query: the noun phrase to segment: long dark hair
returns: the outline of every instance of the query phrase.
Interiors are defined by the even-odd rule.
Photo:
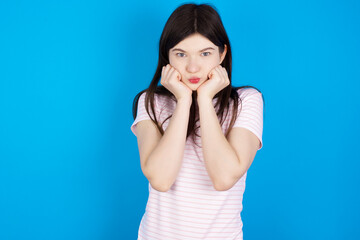
[[[163,136],[164,132],[162,126],[165,121],[169,119],[172,115],[168,116],[163,123],[159,123],[154,110],[154,95],[157,94],[167,96],[174,101],[176,100],[172,93],[163,86],[157,86],[161,77],[162,67],[169,64],[169,50],[190,35],[198,33],[210,40],[215,45],[219,47],[220,55],[224,50],[224,45],[227,45],[227,52],[225,57],[221,64],[227,71],[230,82],[230,84],[215,95],[214,98],[218,97],[215,107],[220,104],[217,115],[222,126],[229,109],[230,99],[234,100],[232,119],[225,135],[228,136],[230,130],[235,122],[238,112],[239,97],[237,91],[238,89],[250,87],[262,92],[256,88],[251,86],[232,87],[231,82],[232,59],[230,43],[221,19],[215,8],[207,4],[184,4],[175,9],[166,23],[161,36],[159,44],[159,56],[157,68],[153,78],[148,88],[138,93],[135,97],[133,103],[133,117],[136,119],[138,102],[139,98],[142,93],[146,92],[145,101],[145,107],[152,120],[156,125]],[[199,121],[198,114],[198,109],[196,97],[197,92],[193,90],[192,99],[192,104],[190,108],[190,112],[187,133],[188,138],[191,134],[195,139],[196,131],[196,122]],[[154,117],[154,120],[149,111],[149,104]],[[226,109],[226,115],[223,114]]]

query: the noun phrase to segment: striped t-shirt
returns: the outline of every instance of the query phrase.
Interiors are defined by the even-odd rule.
[[[246,172],[232,188],[226,191],[215,191],[205,166],[201,145],[201,138],[197,137],[195,145],[191,135],[186,140],[185,150],[181,168],[174,183],[167,192],[160,192],[151,187],[149,182],[149,194],[145,212],[141,220],[138,235],[138,240],[197,240],[201,239],[218,240],[233,240],[243,239],[242,229],[243,225],[240,214],[242,210],[242,201],[245,188]],[[253,88],[242,88],[237,90],[242,101],[238,108],[238,116],[233,127],[242,127],[248,129],[257,136],[260,141],[258,150],[262,148],[263,112],[263,101],[261,93]],[[154,101],[155,113],[160,124],[174,112],[177,103],[167,97],[155,94]],[[139,98],[136,118],[131,127],[132,132],[136,135],[136,124],[141,121],[150,119],[145,107],[145,91]],[[224,135],[229,125],[232,115],[231,109],[222,126]],[[171,117],[162,125],[165,131],[171,119]],[[200,128],[196,133],[201,136]],[[216,102],[216,97],[213,101],[213,107]],[[232,109],[232,101],[229,108]]]

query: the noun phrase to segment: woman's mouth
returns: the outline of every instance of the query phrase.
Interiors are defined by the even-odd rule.
[[[195,84],[199,82],[200,80],[200,78],[190,78],[189,80],[190,82]]]

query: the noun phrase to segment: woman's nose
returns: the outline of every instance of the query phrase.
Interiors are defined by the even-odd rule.
[[[187,64],[186,70],[191,73],[194,73],[199,71],[200,70],[200,66],[197,60],[195,59],[190,59],[188,63]]]

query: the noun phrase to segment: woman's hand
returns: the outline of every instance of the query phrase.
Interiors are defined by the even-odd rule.
[[[173,67],[169,64],[165,65],[167,66],[163,66],[162,70],[161,79],[161,84],[167,89],[175,96],[178,101],[181,99],[188,99],[188,100],[192,101],[192,90],[184,84],[181,80],[181,74]]]
[[[225,68],[220,65],[218,65],[210,71],[208,75],[209,79],[207,80],[202,84],[201,84],[197,90],[198,96],[198,98],[208,98],[212,100],[215,95],[230,84],[230,81],[228,77],[228,74]]]

